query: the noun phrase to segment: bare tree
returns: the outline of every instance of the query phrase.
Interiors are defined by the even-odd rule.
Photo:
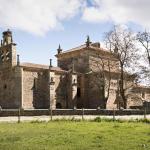
[[[145,66],[145,64],[138,66],[138,73],[137,71],[138,78],[137,79],[138,83],[142,84],[146,86],[150,86],[150,70],[148,66]]]
[[[145,51],[142,57],[143,57],[143,63],[140,65],[139,70],[139,76],[142,83],[144,83],[144,84],[149,86],[150,84],[150,32],[144,31],[146,32],[139,32],[137,35],[137,39],[140,44],[141,44]],[[145,58],[146,56],[146,60]]]
[[[94,56],[93,59],[91,59],[93,65],[92,70],[92,72],[95,78],[93,80],[94,84],[96,85],[99,90],[99,93],[102,94],[102,98],[104,102],[104,108],[106,108],[108,98],[109,98],[110,89],[111,81],[111,64],[109,59],[105,57],[105,58],[103,57],[99,54],[97,54],[95,58]]]
[[[137,35],[137,39],[142,45],[146,51],[147,59],[149,63],[149,67],[150,65],[150,32],[144,31],[146,32],[139,32]]]
[[[127,100],[125,94],[125,77],[126,67],[130,67],[132,60],[135,56],[135,36],[134,38],[133,33],[126,28],[122,28],[121,26],[114,26],[113,30],[107,33],[106,34],[105,40],[107,48],[109,49],[111,53],[115,55],[119,62],[120,66],[120,80],[119,84],[120,94],[122,98],[124,105],[123,103],[125,110],[127,107]]]

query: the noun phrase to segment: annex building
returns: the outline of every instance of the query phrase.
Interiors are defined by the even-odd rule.
[[[59,108],[104,108],[112,109],[113,108],[117,108],[121,105],[122,101],[118,91],[119,77],[120,76],[119,63],[115,55],[106,50],[101,47],[100,43],[92,43],[88,37],[86,42],[82,45],[66,51],[63,51],[60,46],[57,50],[56,58],[58,66],[56,67],[52,66],[52,60],[50,60],[50,64],[46,65],[29,63],[21,63],[19,59],[19,55],[16,54],[16,45],[13,41],[12,33],[10,30],[3,32],[3,37],[1,41],[0,50],[0,106],[3,108],[7,108],[42,109],[50,108],[54,109]],[[128,100],[128,108],[137,107],[143,106],[143,102],[150,100],[150,89],[146,87],[139,86],[134,83],[134,77],[128,74],[126,74],[125,84],[126,88],[126,96]]]

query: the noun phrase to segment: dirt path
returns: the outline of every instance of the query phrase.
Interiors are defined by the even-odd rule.
[[[35,120],[44,121],[48,121],[52,118],[49,116],[22,116],[21,115],[20,120],[24,122],[27,121],[37,121]],[[127,116],[115,116],[115,119],[126,120],[133,120],[138,119],[142,119],[145,117],[142,115],[129,115]],[[76,115],[74,116],[53,116],[52,119],[73,119],[71,118],[78,119],[82,119],[82,116]],[[18,117],[0,117],[0,122],[16,122],[18,121]],[[85,115],[84,118],[86,120],[91,120],[97,117],[105,118],[109,118],[111,119],[114,117],[112,116],[97,116],[89,115]],[[150,115],[146,115],[146,118],[149,119],[150,119]]]

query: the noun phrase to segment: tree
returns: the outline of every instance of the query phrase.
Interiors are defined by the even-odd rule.
[[[145,50],[147,57],[147,59],[149,63],[149,67],[150,65],[150,32],[144,31],[146,32],[139,32],[137,35],[137,40],[139,41],[146,51]]]
[[[136,52],[135,45],[135,38],[133,34],[129,29],[121,27],[122,26],[114,26],[114,27],[111,32],[106,33],[105,40],[107,49],[114,55],[115,55],[119,62],[120,68],[120,76],[119,87],[120,91],[119,91],[123,101],[123,106],[126,110],[127,106],[127,99],[125,95],[125,89],[126,91],[125,84],[125,80],[126,74],[125,76],[126,69],[128,66],[129,68],[131,64],[134,59],[133,59],[135,56],[135,50]]]
[[[137,81],[141,84],[145,85],[146,86],[150,86],[150,70],[148,66],[145,66],[145,64],[143,64],[139,66],[138,69],[137,76],[138,74],[138,80]]]
[[[150,32],[144,31],[146,32],[139,32],[137,35],[137,39],[138,41],[144,49],[145,50],[143,55],[143,59],[142,63],[143,62],[140,66],[139,71],[139,75],[140,79],[144,84],[149,86],[150,84]],[[146,56],[146,60],[145,58]]]
[[[93,77],[94,75],[93,81],[95,85],[96,85],[98,89],[100,94],[102,94],[102,98],[104,102],[104,108],[106,108],[108,98],[109,98],[110,89],[111,81],[111,66],[112,68],[109,58],[103,57],[99,54],[96,54],[96,57],[91,58],[92,64],[93,64],[92,71]]]

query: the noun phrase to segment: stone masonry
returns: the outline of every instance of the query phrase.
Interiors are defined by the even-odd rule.
[[[62,50],[60,46],[57,50],[57,54],[56,55],[58,63],[58,67],[53,67],[51,61],[49,67],[48,65],[44,65],[29,63],[21,63],[17,54],[16,56],[16,44],[13,42],[12,33],[9,29],[8,31],[3,32],[3,39],[1,40],[0,53],[0,106],[3,108],[45,109],[68,108],[106,108],[110,109],[119,107],[117,103],[121,101],[117,91],[118,91],[119,77],[120,73],[119,68],[119,64],[117,58],[112,54],[106,50],[101,47],[100,43],[91,43],[88,38],[85,44],[75,48],[65,51]],[[150,100],[150,88],[135,85],[133,81],[135,80],[130,78],[131,79],[125,78],[126,86],[133,84],[129,89],[126,94],[128,99],[128,108],[134,107],[138,107],[143,106],[143,101],[146,101]],[[104,99],[108,96],[107,103]],[[129,77],[128,73],[125,77]]]

